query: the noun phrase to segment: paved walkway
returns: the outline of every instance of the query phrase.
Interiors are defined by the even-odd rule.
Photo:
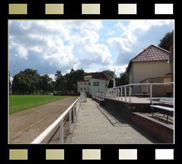
[[[87,98],[87,102],[82,104],[76,121],[74,130],[71,138],[69,135],[69,139],[65,142],[67,143],[76,144],[147,144],[158,143],[161,142],[151,136],[147,133],[136,126],[132,124],[125,121],[124,119],[118,118],[112,114],[109,110],[105,109],[98,104],[94,101],[89,98]]]

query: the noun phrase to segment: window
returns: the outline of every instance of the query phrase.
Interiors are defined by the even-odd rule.
[[[93,82],[93,86],[99,86],[99,82]]]
[[[81,90],[83,89],[81,88],[80,88]]]
[[[86,88],[83,89],[86,90]]]
[[[83,84],[86,85],[86,83]]]

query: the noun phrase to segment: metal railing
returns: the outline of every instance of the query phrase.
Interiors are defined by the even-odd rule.
[[[91,96],[94,98],[96,98],[101,100],[104,101],[104,98],[117,98],[115,99],[119,100],[131,103],[131,97],[135,95],[139,95],[148,96],[150,97],[150,103],[152,103],[153,91],[153,86],[156,85],[172,85],[175,83],[173,82],[167,82],[165,83],[134,83],[121,86],[116,87],[114,88],[110,88],[103,92],[96,93]],[[142,94],[142,89],[140,88],[138,88],[139,92],[139,94],[136,94],[134,90],[138,89],[137,88],[137,86],[146,86],[145,89],[145,93],[143,92]],[[128,98],[128,102],[127,100]],[[173,91],[173,88],[172,89]]]
[[[64,142],[64,121],[63,121],[66,116],[68,115],[69,119],[69,133],[72,133],[72,113],[73,115],[73,122],[74,122],[80,108],[81,101],[82,101],[81,97],[80,97],[76,100],[75,100],[71,106],[56,120],[43,132],[34,140],[30,143],[33,144],[38,144],[42,142],[49,134],[55,127],[57,127],[58,124],[60,124],[60,143],[63,144]]]

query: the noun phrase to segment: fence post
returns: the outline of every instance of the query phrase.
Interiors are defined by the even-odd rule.
[[[72,120],[71,116],[73,116],[71,114],[72,110],[70,110],[69,113],[69,133],[72,133],[72,126],[71,123],[72,125]]]
[[[152,103],[152,84],[150,84],[150,103]]]
[[[125,87],[125,103],[126,101],[126,85]]]
[[[64,142],[64,131],[63,122],[63,118],[60,123],[60,143],[63,144]]]

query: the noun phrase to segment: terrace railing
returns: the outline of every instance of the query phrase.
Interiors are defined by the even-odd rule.
[[[79,111],[82,100],[82,96],[79,97],[79,98],[75,100],[69,108],[56,120],[43,132],[34,140],[30,143],[33,144],[38,144],[42,142],[60,123],[60,143],[63,144],[64,142],[64,121],[65,117],[67,117],[68,115],[69,121],[69,133],[72,133],[72,123],[74,122],[77,115]],[[72,119],[73,117],[73,121]]]
[[[110,88],[103,92],[99,92],[92,95],[93,98],[96,98],[101,100],[104,101],[104,98],[114,98],[122,101],[131,103],[131,97],[135,95],[136,96],[140,95],[145,96],[151,97],[150,98],[150,103],[152,103],[153,93],[153,87],[158,85],[159,86],[172,85],[175,83],[173,82],[167,82],[165,83],[134,83],[121,86],[116,87],[114,88]],[[172,89],[173,91],[173,86]]]

